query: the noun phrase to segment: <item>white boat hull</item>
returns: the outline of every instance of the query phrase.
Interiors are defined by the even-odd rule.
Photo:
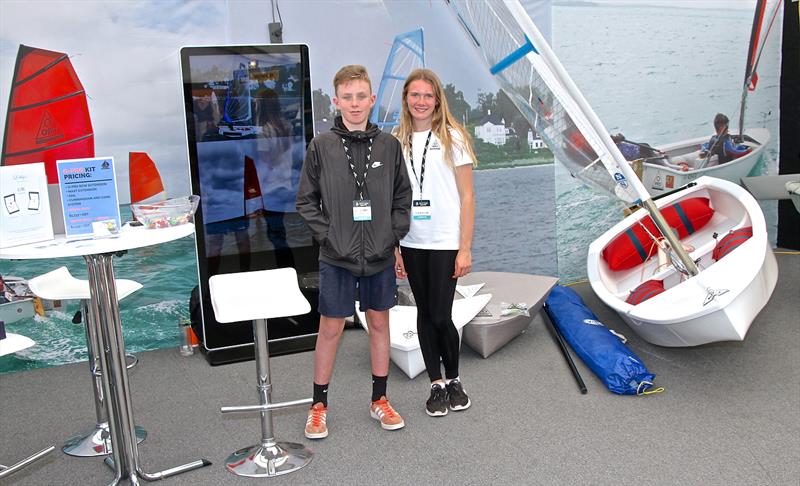
[[[390,311],[390,360],[412,379],[425,370],[425,366],[417,334],[417,310],[415,306],[408,306],[396,305]],[[455,300],[453,304],[452,319],[461,339],[463,327],[475,317],[491,300],[493,294],[482,294],[468,298]],[[363,328],[368,331],[365,313],[358,310],[359,306],[356,302],[356,315]]]
[[[751,152],[742,157],[735,159],[724,164],[686,171],[652,162],[643,163],[642,181],[647,190],[653,197],[683,186],[696,179],[703,176],[708,176],[739,183],[741,179],[750,173],[763,156],[766,146],[770,139],[769,131],[762,128],[753,128],[745,131],[745,135],[751,139],[744,143],[752,148]],[[707,142],[710,137],[701,137],[656,147],[667,155],[670,161],[674,165],[681,161],[696,161],[702,143]]]
[[[695,248],[689,253],[693,260],[699,260],[700,274],[686,280],[671,266],[659,267],[658,258],[653,258],[631,269],[616,271],[610,269],[602,256],[603,249],[616,237],[646,215],[645,210],[639,210],[613,227],[590,245],[587,263],[590,283],[597,296],[618,313],[642,338],[654,344],[673,347],[695,346],[718,341],[740,341],[744,339],[754,318],[766,304],[776,285],[778,274],[777,264],[769,244],[763,213],[755,200],[746,190],[731,182],[702,176],[693,187],[655,201],[660,208],[691,197],[708,197],[716,213],[707,225],[681,241]],[[733,230],[752,225],[753,236],[715,263],[711,257],[715,245],[714,232],[721,237]],[[641,283],[650,279],[663,279],[666,291],[637,305],[626,303],[627,296]],[[708,299],[709,291],[716,291],[718,295]]]
[[[6,324],[9,324],[25,318],[32,318],[35,313],[35,309],[32,298],[24,298],[0,304],[0,321],[2,321]]]

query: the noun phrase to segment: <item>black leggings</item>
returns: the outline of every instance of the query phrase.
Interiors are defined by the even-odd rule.
[[[417,329],[421,350],[429,378],[432,382],[441,379],[440,357],[445,370],[445,375],[449,380],[458,377],[459,353],[459,338],[458,333],[452,321],[452,307],[457,279],[452,278],[457,250],[426,250],[402,247],[401,251],[405,268],[418,310]]]

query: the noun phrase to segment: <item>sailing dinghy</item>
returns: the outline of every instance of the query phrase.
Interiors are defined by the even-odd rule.
[[[415,69],[425,67],[424,48],[424,37],[422,27],[397,35],[394,39],[384,68],[376,98],[376,107],[372,110],[370,121],[383,130],[390,131],[398,125],[402,106],[402,90],[406,77]]]
[[[717,341],[743,339],[753,319],[768,301],[777,281],[777,265],[768,243],[763,213],[746,191],[732,183],[707,177],[698,180],[696,185],[655,202],[622,155],[605,128],[518,1],[489,0],[484,2],[449,0],[448,4],[466,33],[466,38],[476,48],[500,86],[552,150],[556,158],[584,183],[614,196],[626,205],[633,204],[643,208],[605,233],[591,245],[587,263],[589,278],[593,290],[646,340],[663,346],[691,346]],[[658,261],[658,247],[664,257]]]
[[[56,165],[57,160],[88,158],[94,157],[94,135],[85,91],[73,67],[67,54],[28,46],[20,44],[11,85],[0,165],[12,165],[44,162],[48,181],[48,193],[51,210],[51,219],[55,233],[63,233],[64,225]]]
[[[233,71],[233,78],[228,82],[222,116],[219,126],[219,135],[229,138],[239,138],[252,137],[261,133],[261,128],[254,125],[251,96],[251,84],[248,65],[240,64],[239,69]]]
[[[732,137],[734,143],[745,145],[751,150],[744,155],[719,165],[717,156],[705,158],[700,156],[702,144],[710,140],[708,136],[673,143],[657,147],[667,157],[656,157],[645,159],[642,165],[642,181],[652,196],[656,196],[685,185],[691,181],[703,176],[711,176],[739,183],[742,178],[748,175],[763,157],[765,148],[770,140],[770,132],[764,128],[751,128],[744,131],[744,122],[748,92],[755,90],[758,81],[757,68],[764,46],[777,16],[782,0],[776,0],[770,10],[767,0],[758,0],[756,5],[741,97],[738,131]],[[764,30],[766,19],[770,20]]]
[[[146,152],[129,152],[129,184],[131,203],[150,203],[162,201],[168,198],[159,172],[152,158]]]

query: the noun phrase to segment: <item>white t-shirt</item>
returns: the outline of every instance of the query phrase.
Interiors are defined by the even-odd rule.
[[[444,148],[435,133],[432,133],[426,157],[424,178],[422,182],[422,193],[420,188],[421,163],[426,140],[430,130],[413,133],[413,172],[411,167],[412,161],[405,157],[405,163],[411,183],[414,201],[421,200],[429,200],[431,208],[430,219],[415,219],[412,215],[409,233],[400,242],[402,246],[420,249],[445,250],[458,250],[460,239],[460,200],[454,171],[449,167],[444,159]],[[456,167],[473,163],[473,159],[454,147],[454,163]],[[450,130],[455,143],[461,141],[458,132]]]

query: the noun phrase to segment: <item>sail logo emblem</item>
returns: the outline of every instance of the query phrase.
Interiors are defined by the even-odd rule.
[[[628,184],[626,179],[624,175],[618,172],[614,174],[614,178],[619,185],[623,188],[627,188]]]
[[[35,140],[37,144],[45,144],[59,139],[65,137],[60,126],[52,116],[46,109],[43,114]]]
[[[101,165],[101,169],[109,169],[110,167],[110,165],[108,161],[103,161]]]

